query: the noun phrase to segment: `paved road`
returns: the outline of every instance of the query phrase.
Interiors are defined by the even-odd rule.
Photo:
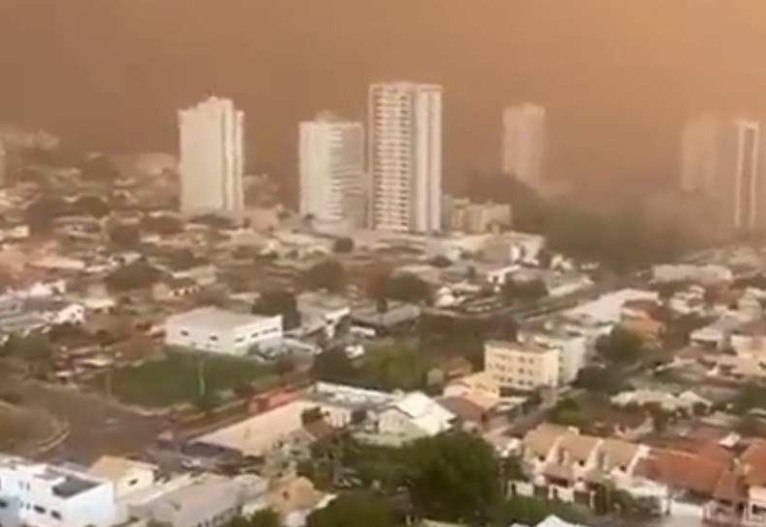
[[[104,454],[134,454],[143,452],[154,440],[165,424],[164,418],[142,416],[111,403],[96,395],[84,393],[68,388],[47,385],[34,381],[9,380],[7,388],[22,395],[25,404],[44,407],[58,417],[70,424],[70,435],[61,445],[43,456],[47,460],[64,460],[82,463],[88,463]]]

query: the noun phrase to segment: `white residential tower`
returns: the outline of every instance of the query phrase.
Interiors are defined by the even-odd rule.
[[[243,136],[244,114],[235,108],[234,103],[229,99],[212,97],[192,107],[179,111],[181,198],[181,211],[186,214],[215,213],[237,214],[244,208],[243,185],[242,181],[244,167]]]
[[[766,142],[766,135],[762,133],[762,123],[756,120],[744,119],[725,119],[709,116],[706,116],[687,122],[682,134],[680,184],[683,191],[697,192],[714,202],[724,212],[731,226],[737,229],[751,229],[766,226]]]
[[[312,121],[301,122],[299,128],[300,212],[302,216],[310,215],[321,222],[338,222],[349,221],[357,227],[364,218],[364,128],[362,123],[344,121],[329,112],[322,112]]]
[[[533,188],[540,188],[543,184],[543,168],[546,145],[545,123],[546,113],[544,108],[530,103],[523,104],[506,108],[503,115],[503,154],[502,167],[504,172],[517,178]]]
[[[370,85],[368,107],[368,159],[371,182],[370,187],[370,224],[371,228],[401,232],[431,232],[440,230],[441,219],[442,137],[442,87],[437,85],[396,82]]]

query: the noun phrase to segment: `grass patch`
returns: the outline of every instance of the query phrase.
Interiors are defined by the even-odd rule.
[[[112,386],[114,395],[120,400],[126,403],[150,407],[161,407],[184,402],[192,402],[199,399],[199,362],[203,361],[204,380],[207,394],[233,389],[239,385],[264,379],[274,372],[274,367],[243,359],[172,352],[160,360],[146,362],[135,367],[121,369],[114,372]]]

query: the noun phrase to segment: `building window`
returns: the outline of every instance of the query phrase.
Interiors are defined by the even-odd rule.
[[[46,513],[46,509],[38,505],[34,505],[34,511],[38,513],[39,514],[44,514]]]
[[[61,520],[62,518],[61,514],[58,511],[52,510],[50,513],[53,518],[57,520]]]

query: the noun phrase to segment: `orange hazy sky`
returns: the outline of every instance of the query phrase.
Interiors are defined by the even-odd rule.
[[[175,149],[175,110],[213,92],[232,97],[246,112],[249,159],[287,182],[295,181],[297,122],[326,107],[361,120],[368,82],[403,79],[437,82],[445,86],[446,178],[455,186],[470,168],[497,169],[500,157],[500,113],[503,105],[530,99],[549,108],[550,171],[558,177],[615,181],[670,182],[676,170],[679,128],[685,116],[710,109],[766,117],[766,0],[0,0],[0,120],[47,128],[79,146],[97,149],[136,150]]]

